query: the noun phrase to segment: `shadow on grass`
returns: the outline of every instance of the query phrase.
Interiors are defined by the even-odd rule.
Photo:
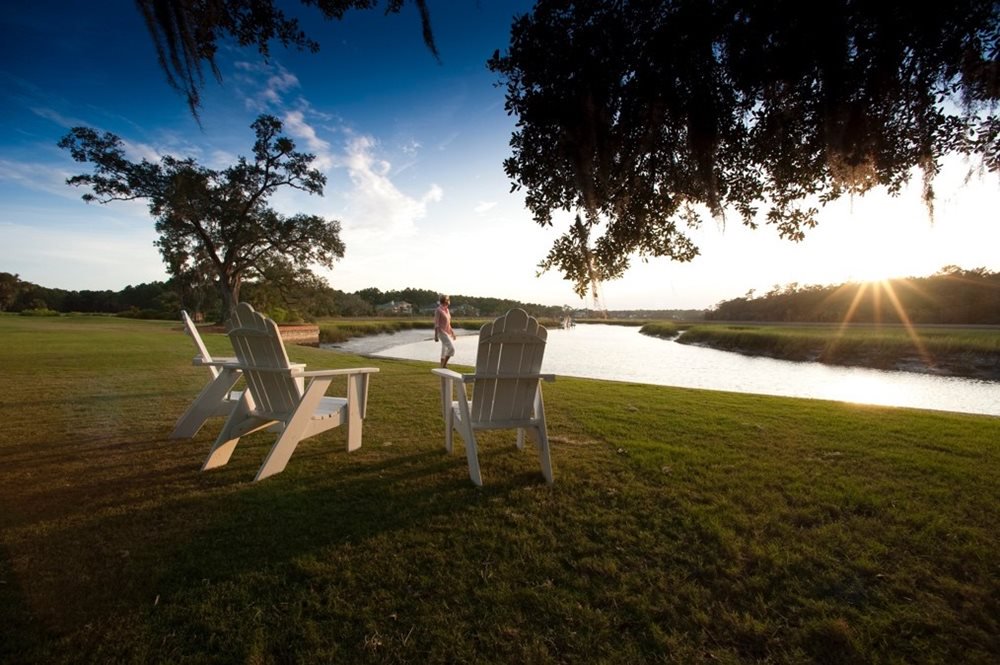
[[[18,663],[18,656],[39,643],[46,637],[46,631],[32,616],[30,612],[25,611],[29,606],[24,586],[14,574],[12,560],[5,547],[0,547],[0,616],[3,620],[0,624],[0,663]]]
[[[349,545],[363,548],[366,541],[443,518],[459,521],[469,507],[521,486],[543,484],[539,474],[519,474],[496,479],[485,491],[475,489],[469,481],[463,453],[447,455],[441,446],[417,451],[408,442],[403,450],[380,446],[367,435],[364,448],[349,455],[343,451],[342,430],[301,443],[286,472],[258,483],[249,482],[274,439],[273,433],[245,437],[228,466],[205,473],[198,471],[212,437],[206,434],[188,442],[164,441],[161,426],[146,425],[127,438],[60,439],[44,453],[24,457],[19,464],[35,478],[14,499],[13,512],[4,519],[8,547],[2,613],[33,628],[14,642],[22,647],[36,642],[45,634],[51,640],[137,611],[142,613],[177,596],[188,596],[209,581],[216,584],[273,569],[287,568],[296,559],[321,556],[327,547]]]

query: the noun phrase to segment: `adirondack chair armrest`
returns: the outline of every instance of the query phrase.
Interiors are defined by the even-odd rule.
[[[217,358],[210,361],[205,360],[199,356],[196,356],[193,360],[193,364],[199,366],[204,366],[227,367],[241,369],[246,366],[242,364],[235,358]]]
[[[441,377],[454,380],[463,380],[463,376],[456,371],[445,368],[433,368],[432,373]]]
[[[498,374],[473,374],[459,375],[465,383],[471,383],[479,379],[536,379],[551,382],[555,380],[556,375],[552,374],[522,374],[514,373],[506,374],[502,373]],[[432,370],[436,372],[439,370]]]
[[[252,364],[242,363],[235,359],[229,359],[228,363],[225,359],[220,359],[210,362],[203,362],[202,365],[211,366],[217,366],[225,368],[240,370],[254,370],[260,372],[285,373],[291,372],[294,376],[300,376],[303,374],[302,369],[307,365],[302,363],[294,363],[289,367],[261,367]]]
[[[215,358],[212,360],[206,360],[202,355],[197,355],[192,359],[192,364],[196,366],[221,366],[234,364],[238,362],[235,357],[219,358]]]
[[[325,370],[303,371],[302,372],[294,371],[292,376],[301,376],[305,378],[319,378],[345,375],[378,373],[381,369],[377,368],[367,367],[363,368],[335,369]]]

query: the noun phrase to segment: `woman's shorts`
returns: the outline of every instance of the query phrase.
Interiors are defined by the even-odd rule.
[[[455,349],[451,338],[446,334],[442,333],[440,337],[442,349],[441,354],[441,358],[449,358],[455,355]]]

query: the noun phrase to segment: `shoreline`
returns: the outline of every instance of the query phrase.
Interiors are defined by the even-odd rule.
[[[715,344],[705,340],[684,342],[682,334],[671,340],[680,343],[753,357],[763,357],[794,362],[813,362],[826,365],[863,368],[938,376],[964,378],[1000,383],[1000,357],[985,353],[962,352],[942,355],[928,361],[915,354],[886,354],[878,350],[868,351],[839,352],[833,359],[821,350],[814,350],[808,354],[796,353],[781,353],[775,350],[752,349],[724,343]]]
[[[732,340],[703,339],[696,341],[683,341],[684,332],[671,337],[648,335],[667,341],[737,354],[749,357],[763,357],[800,363],[817,363],[830,366],[851,367],[945,377],[952,377],[1000,383],[1000,355],[965,351],[935,356],[930,364],[915,353],[890,353],[882,349],[867,349],[856,347],[850,350],[838,349],[834,355],[817,346],[806,350],[799,348],[783,353],[780,348],[750,348],[728,343]],[[385,358],[377,354],[389,348],[419,341],[422,337],[431,335],[429,330],[411,329],[356,336],[339,343],[319,343],[319,348],[374,358]],[[457,331],[459,335],[476,335],[475,331]]]

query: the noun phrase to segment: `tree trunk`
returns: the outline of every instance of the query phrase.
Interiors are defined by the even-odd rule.
[[[234,276],[220,275],[218,286],[220,295],[222,302],[222,306],[220,315],[223,322],[230,318],[236,307],[239,302],[239,294],[241,283],[240,277]]]

